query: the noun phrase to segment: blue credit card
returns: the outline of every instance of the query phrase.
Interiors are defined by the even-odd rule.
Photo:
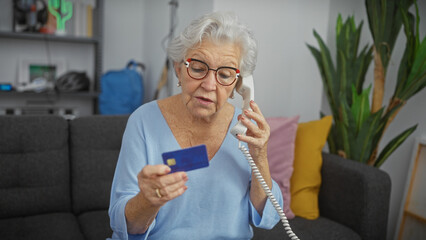
[[[168,165],[171,169],[171,172],[184,171],[188,171],[209,166],[209,162],[207,152],[206,145],[200,145],[196,146],[175,151],[167,152],[162,154],[164,164]]]

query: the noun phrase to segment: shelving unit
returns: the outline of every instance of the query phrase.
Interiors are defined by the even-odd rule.
[[[79,116],[97,114],[97,98],[99,94],[99,80],[102,73],[103,20],[104,1],[96,0],[96,6],[93,10],[93,37],[80,37],[69,35],[59,35],[36,33],[31,33],[0,31],[0,50],[0,82],[5,81],[14,84],[18,76],[13,71],[19,71],[15,63],[17,63],[17,56],[13,56],[7,48],[16,48],[16,55],[31,54],[34,58],[41,57],[46,57],[46,53],[38,49],[49,44],[52,49],[54,54],[70,62],[74,61],[74,67],[66,70],[79,71],[87,70],[91,82],[90,91],[86,92],[75,92],[71,93],[55,92],[56,91],[39,93],[31,92],[0,92],[0,115],[7,114],[13,114],[13,108],[20,109],[28,107],[29,103],[40,103],[39,105],[50,109],[55,108],[76,108]],[[29,49],[34,50],[36,54],[27,53]],[[79,61],[76,57],[84,59],[84,64]],[[6,9],[0,9],[0,14],[4,11],[10,11]],[[10,63],[9,58],[14,62],[14,64]],[[17,114],[24,114],[21,110]],[[21,46],[26,49],[21,51]],[[88,69],[78,69],[83,67]],[[44,100],[49,98],[49,102]],[[79,51],[72,51],[75,49]]]

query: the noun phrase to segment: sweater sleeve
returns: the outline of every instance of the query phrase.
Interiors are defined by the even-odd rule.
[[[274,207],[269,199],[266,200],[265,206],[263,210],[262,216],[260,216],[250,200],[250,218],[252,224],[256,227],[267,229],[272,229],[277,223],[280,219],[280,218]],[[271,191],[281,207],[282,209],[283,207],[283,199],[281,191],[277,183],[273,180],[272,181],[272,187]]]
[[[146,239],[150,231],[155,224],[155,220],[151,225],[145,234],[132,235],[127,233],[127,227],[125,215],[125,207],[128,201],[136,195],[140,191],[138,186],[137,175],[148,162],[146,153],[147,149],[141,126],[135,115],[130,115],[125,131],[123,135],[122,144],[115,172],[111,190],[110,205],[108,213],[110,217],[110,224],[113,231],[112,239]]]

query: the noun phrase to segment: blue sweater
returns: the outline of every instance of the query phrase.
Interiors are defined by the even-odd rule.
[[[139,192],[137,175],[145,165],[163,164],[161,153],[181,149],[161,112],[156,101],[142,105],[130,116],[123,137],[121,149],[112,186],[109,212],[113,234],[112,239],[251,239],[253,235],[250,223],[257,227],[271,229],[279,220],[279,216],[268,199],[261,217],[253,206],[249,197],[251,178],[251,171],[246,159],[238,148],[238,140],[230,134],[226,136],[219,150],[211,160],[209,167],[187,172],[188,180],[186,184],[188,188],[184,194],[162,206],[155,219],[145,234],[135,235],[128,234],[124,212],[126,203]],[[279,186],[273,181],[272,191],[282,207],[282,196]],[[234,126],[241,111],[236,109],[230,126]]]

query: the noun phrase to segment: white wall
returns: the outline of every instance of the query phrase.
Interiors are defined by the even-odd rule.
[[[105,73],[108,70],[116,70],[124,68],[129,60],[133,59],[137,61],[141,61],[143,57],[142,48],[145,44],[142,37],[144,33],[143,28],[143,16],[142,12],[145,1],[135,0],[115,1],[117,0],[105,0],[104,7],[104,18],[103,29],[104,39],[102,68]]]

